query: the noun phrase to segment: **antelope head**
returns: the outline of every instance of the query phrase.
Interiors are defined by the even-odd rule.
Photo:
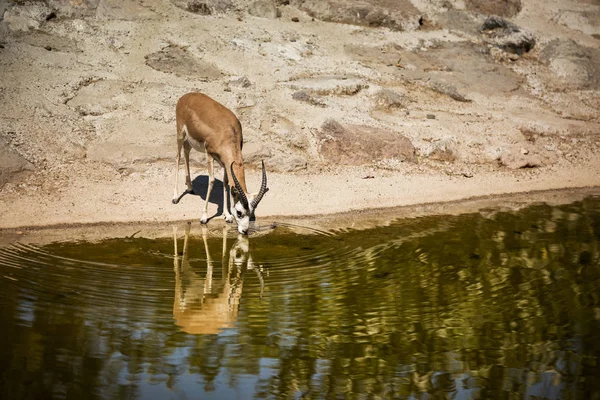
[[[267,180],[265,167],[263,160],[262,165],[262,182],[259,192],[254,194],[246,194],[235,175],[233,168],[233,162],[230,166],[231,175],[234,182],[231,192],[234,200],[233,211],[233,215],[237,223],[239,233],[246,235],[248,232],[250,220],[253,219],[256,208],[262,199],[265,193],[269,190],[267,187]]]

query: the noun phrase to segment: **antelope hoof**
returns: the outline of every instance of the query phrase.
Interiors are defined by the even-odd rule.
[[[187,194],[194,194],[193,190],[188,190],[190,189],[186,190],[178,197],[173,198],[172,203],[174,204],[178,204],[181,199]]]
[[[203,224],[203,225],[208,223],[208,219],[207,216],[202,216],[202,218],[200,220],[201,224]]]

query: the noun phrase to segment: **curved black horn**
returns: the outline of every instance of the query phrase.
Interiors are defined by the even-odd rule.
[[[248,202],[246,195],[235,175],[235,174],[233,170],[233,166],[234,162],[232,162],[230,166],[231,175],[233,179],[236,188],[238,192],[241,199],[242,203],[246,209],[249,209]]]
[[[265,193],[269,190],[267,187],[267,181],[266,172],[265,168],[264,161],[260,161],[262,162],[262,180],[261,187],[258,194],[252,202],[252,209],[255,209],[261,200]]]

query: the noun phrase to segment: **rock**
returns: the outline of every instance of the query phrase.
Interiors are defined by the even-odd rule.
[[[159,15],[133,0],[100,0],[96,12],[96,17],[108,20],[124,20],[135,21],[151,19],[157,19]]]
[[[307,168],[308,164],[308,160],[298,155],[292,155],[280,154],[271,159],[269,163],[270,170],[281,172],[293,172],[303,170]]]
[[[439,93],[446,95],[455,100],[461,102],[471,102],[472,100],[465,97],[463,94],[459,93],[456,87],[452,85],[434,81],[433,81],[428,85],[431,89]]]
[[[252,86],[252,84],[250,80],[249,80],[247,76],[244,76],[239,78],[231,80],[228,82],[228,86],[231,86],[245,88]]]
[[[2,21],[4,17],[5,11],[6,11],[14,5],[11,5],[13,4],[4,1],[0,2],[0,21]]]
[[[522,7],[521,0],[466,0],[465,3],[466,9],[472,12],[475,12],[486,15],[494,15],[511,18],[517,15],[521,11]]]
[[[555,39],[546,45],[540,53],[540,61],[549,67],[554,74],[564,86],[575,89],[592,89],[600,87],[600,50],[587,48],[581,46],[572,40],[567,40]]]
[[[503,37],[497,37],[491,42],[498,47],[509,53],[517,54],[518,55],[522,55],[532,50],[536,42],[532,34],[528,32],[518,31],[520,32],[511,33]]]
[[[270,142],[285,144],[289,150],[306,150],[309,146],[308,136],[294,123],[284,116],[280,115],[276,115],[267,118],[261,122],[260,131],[268,133],[267,141]]]
[[[518,30],[518,28],[513,24],[500,17],[496,16],[489,16],[483,23],[481,27],[481,31],[491,31],[499,29],[505,29]]]
[[[329,119],[322,126],[317,135],[319,142],[319,153],[326,162],[345,165],[358,165],[379,163],[389,159],[395,159],[403,161],[414,162],[416,158],[414,146],[409,139],[399,133],[372,127],[359,125],[350,125],[344,126],[334,120]]]
[[[66,103],[70,107],[82,116],[98,116],[109,113],[118,109],[119,105],[114,99],[122,92],[124,85],[122,82],[103,80],[93,80],[81,85],[73,95]]]
[[[407,65],[412,64],[415,68],[414,72],[404,69],[402,72],[404,79],[411,80],[420,85],[428,87],[433,90],[446,95],[458,101],[465,102],[471,101],[471,93],[475,92],[487,96],[496,96],[500,94],[508,94],[519,89],[524,81],[523,77],[506,66],[497,63],[490,57],[488,47],[477,43],[462,42],[458,43],[440,43],[423,51],[402,51],[402,62]]]
[[[521,55],[530,51],[535,45],[536,41],[533,35],[529,32],[524,31],[520,28],[512,23],[496,16],[491,16],[485,20],[481,27],[481,31],[486,37],[486,42],[495,46],[509,53]]]
[[[67,37],[57,36],[40,31],[32,31],[27,34],[22,36],[21,40],[26,43],[32,46],[44,48],[48,50],[64,52],[81,52],[76,41]]]
[[[267,0],[258,0],[250,5],[248,9],[249,14],[257,17],[273,19],[279,18],[282,15],[276,5],[272,2]]]
[[[503,150],[500,156],[500,164],[509,168],[510,169],[515,169],[532,168],[543,167],[545,164],[541,156],[533,153],[527,149],[521,148],[517,146],[510,146]]]
[[[91,161],[110,165],[117,169],[143,169],[146,165],[164,161],[172,165],[175,156],[174,137],[171,130],[165,131],[165,126],[162,122],[143,120],[137,115],[124,119],[119,119],[116,124],[112,124],[101,130],[97,140],[90,143],[87,147],[86,158]],[[191,164],[206,169],[206,157],[194,151],[190,159]],[[147,132],[157,132],[152,139],[148,140]]]
[[[243,152],[244,162],[250,164],[258,163],[262,160],[270,159],[272,156],[271,150],[263,144],[257,143],[246,143],[243,147]]]
[[[326,107],[326,103],[318,96],[313,95],[313,94],[306,90],[301,90],[293,93],[291,97],[295,100],[307,103],[315,106],[322,107]]]
[[[457,157],[455,149],[455,141],[451,138],[447,138],[449,139],[444,139],[433,142],[426,150],[425,148],[424,154],[427,158],[432,160],[448,162],[455,161]]]
[[[478,33],[480,26],[479,20],[472,14],[466,11],[462,10],[451,9],[436,16],[436,22],[442,27],[448,29],[457,30],[474,34]]]
[[[53,11],[47,4],[40,2],[31,2],[9,8],[4,13],[3,21],[11,32],[35,30],[39,29],[41,24],[47,20],[52,15]]]
[[[211,63],[198,59],[185,49],[175,45],[170,45],[159,51],[145,56],[146,64],[152,68],[163,72],[172,73],[179,76],[190,76],[196,79],[213,80],[221,78],[223,74],[218,68]]]
[[[192,0],[188,2],[187,6],[187,10],[193,13],[199,14],[202,15],[211,15],[212,11],[206,2],[199,1],[197,0]]]
[[[578,30],[597,39],[600,39],[600,7],[596,6],[597,7],[578,10],[571,10],[560,8],[553,17],[553,21],[557,24],[567,26],[569,29]],[[600,2],[595,4],[600,5]]]
[[[374,94],[373,99],[375,103],[377,109],[391,110],[395,109],[404,108],[407,106],[408,100],[403,96],[391,90],[387,89],[383,89]]]
[[[79,18],[96,15],[100,0],[73,0],[69,1],[61,0],[44,0],[53,9],[58,16],[72,18]]]
[[[33,165],[8,145],[8,141],[1,137],[0,138],[0,189],[8,182],[16,182],[22,180],[29,173],[33,170]]]
[[[130,168],[135,164],[140,165],[147,163],[156,162],[157,146],[154,147],[137,144],[127,143],[120,141],[112,141],[110,142],[95,142],[88,148],[86,156],[88,160],[107,164],[112,166],[116,169],[123,168]]]
[[[223,13],[229,10],[233,7],[233,2],[230,0],[170,0],[173,4],[182,9],[196,14],[205,15],[209,15],[214,14]]]
[[[400,0],[383,2],[376,0],[366,0],[359,2],[350,2],[343,0],[306,0],[302,1],[299,8],[311,16],[324,21],[341,23],[373,27],[387,27],[394,30],[415,30],[420,28],[419,21],[423,14],[408,0]]]
[[[362,78],[347,76],[316,76],[310,78],[300,79],[285,83],[292,89],[297,90],[304,90],[308,93],[322,95],[355,95],[363,89],[369,87]]]

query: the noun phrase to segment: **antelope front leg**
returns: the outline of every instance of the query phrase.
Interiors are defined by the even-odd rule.
[[[228,177],[226,167],[224,167],[223,188],[223,214],[224,218],[227,223],[233,223],[233,217],[230,212],[230,206],[231,202],[230,193],[230,189],[228,181]]]
[[[208,217],[207,213],[209,201],[212,190],[214,183],[214,160],[207,152],[207,159],[209,179],[204,208],[202,216],[200,222],[205,225],[208,221]]]

